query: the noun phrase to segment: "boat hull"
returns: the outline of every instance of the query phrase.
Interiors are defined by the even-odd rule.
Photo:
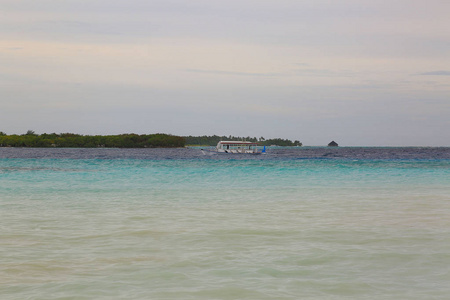
[[[225,150],[226,151],[219,151],[215,149],[213,150],[205,149],[201,149],[202,153],[205,155],[225,154],[244,155],[259,155],[263,153],[259,151],[257,152],[237,152],[239,151],[234,152]]]

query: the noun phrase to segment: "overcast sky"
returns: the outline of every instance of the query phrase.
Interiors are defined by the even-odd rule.
[[[227,0],[0,0],[0,130],[9,134],[22,134],[30,129],[37,133],[70,132],[85,134],[153,133],[160,132],[181,135],[227,135],[277,137],[300,140],[306,145],[325,145],[332,140],[346,146],[450,146],[450,1],[446,0]]]

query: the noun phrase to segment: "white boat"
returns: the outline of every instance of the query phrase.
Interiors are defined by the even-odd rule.
[[[204,154],[211,153],[219,153],[240,154],[258,154],[265,153],[265,146],[262,151],[257,148],[258,144],[254,142],[242,141],[219,141],[217,145],[214,149],[210,150],[206,149],[201,149]]]

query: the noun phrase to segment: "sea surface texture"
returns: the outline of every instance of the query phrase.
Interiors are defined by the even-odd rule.
[[[450,299],[450,148],[330,148],[301,147],[297,148],[270,148],[265,155],[203,155],[200,149],[56,149],[0,148],[0,299],[319,299]]]

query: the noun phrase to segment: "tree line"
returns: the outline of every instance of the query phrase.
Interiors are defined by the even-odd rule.
[[[37,134],[33,131],[29,130],[26,134],[20,135],[10,135],[0,132],[0,147],[54,147],[77,148],[95,148],[99,147],[116,148],[162,148],[185,147],[185,140],[183,137],[159,133],[155,134],[141,135],[135,134],[105,135],[106,136],[98,135],[93,136],[89,135],[83,135],[71,133],[64,133],[58,134],[54,133],[48,134]]]
[[[219,136],[215,135],[211,136],[177,136],[159,133],[155,134],[145,134],[141,135],[130,133],[131,134],[109,135],[84,135],[72,133],[52,133],[36,134],[33,130],[28,130],[27,133],[20,135],[8,135],[0,131],[0,147],[51,147],[74,148],[95,148],[99,147],[116,148],[162,148],[183,147],[186,145],[192,145],[215,146],[219,141],[224,140],[244,141],[256,142],[262,146],[269,146],[273,145],[282,146],[302,146],[301,142],[297,140],[293,141],[279,138],[269,139],[252,137],[226,136]]]
[[[247,137],[225,136],[216,136],[218,135],[209,136],[203,135],[205,136],[184,136],[187,145],[215,146],[218,142],[223,140],[244,141],[257,142],[259,145],[264,146],[276,145],[279,146],[302,146],[302,144],[299,140],[292,141],[288,139],[275,138],[273,139],[266,139],[263,137],[258,138],[254,137]]]

